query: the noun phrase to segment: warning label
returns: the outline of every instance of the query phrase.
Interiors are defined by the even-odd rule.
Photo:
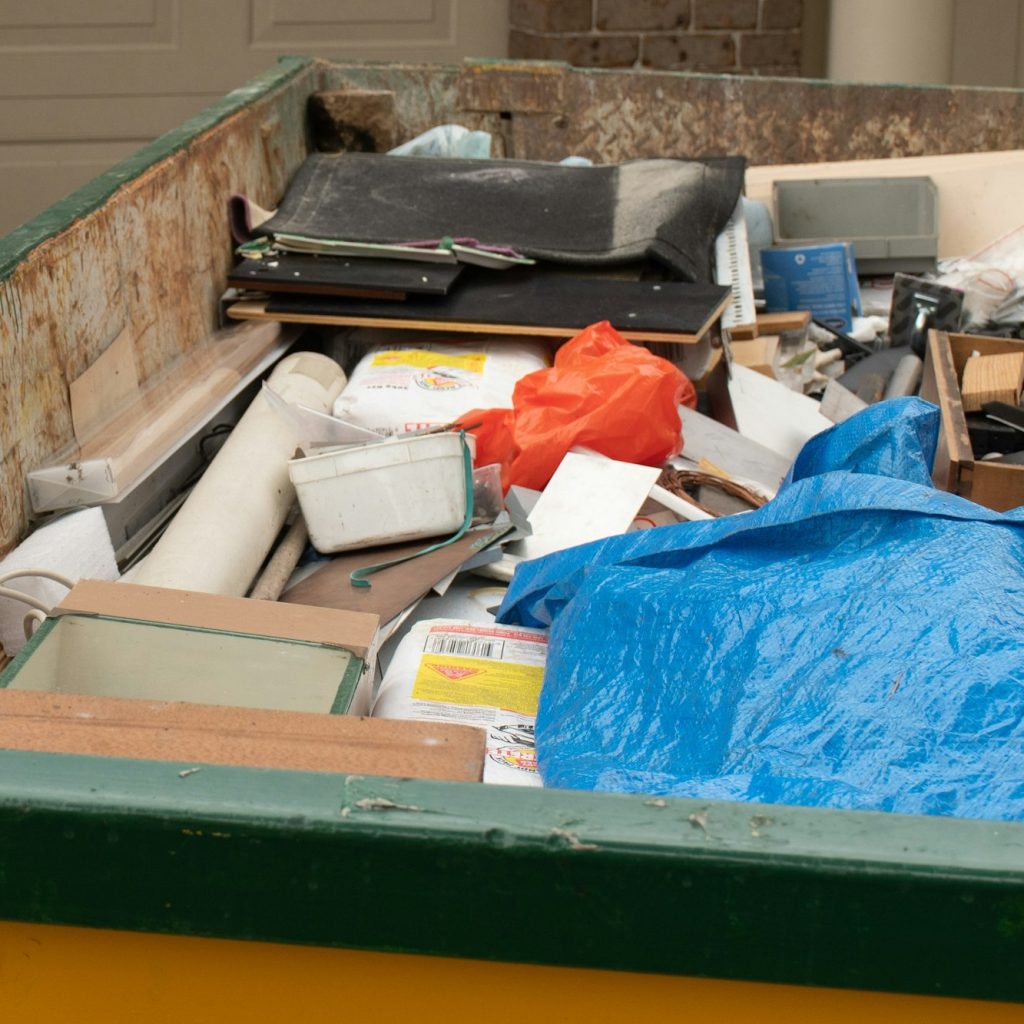
[[[459,355],[423,350],[394,350],[380,352],[374,355],[372,361],[372,366],[401,366],[428,369],[449,368],[462,370],[476,374],[483,374],[487,358],[486,353],[472,352]]]
[[[536,714],[544,673],[543,666],[512,664],[492,660],[463,658],[426,653],[421,657],[412,693],[413,699],[465,705],[481,705],[504,709],[532,716]]]

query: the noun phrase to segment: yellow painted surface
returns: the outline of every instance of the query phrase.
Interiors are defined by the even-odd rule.
[[[271,1021],[285,1024],[427,1022],[527,1021],[531,1024],[670,1021],[776,1024],[871,1024],[906,1021],[915,1024],[989,1024],[1024,1021],[1024,1006],[758,984],[439,958],[0,922],[0,1021],[71,1024],[135,1022],[142,1024],[223,1024]]]

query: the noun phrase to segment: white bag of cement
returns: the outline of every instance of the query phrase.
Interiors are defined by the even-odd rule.
[[[450,423],[472,409],[511,408],[514,385],[519,379],[549,364],[547,347],[541,342],[495,342],[456,344],[425,342],[416,347],[376,346],[361,359],[334,405],[333,416],[385,436]]]
[[[534,726],[547,652],[547,634],[545,630],[497,625],[482,625],[447,618],[418,622],[400,642],[380,685],[372,713],[374,717],[444,721],[487,728],[487,751],[483,779],[487,783],[540,786],[534,742]]]
[[[0,562],[0,574],[18,569],[43,569],[55,572],[75,582],[81,579],[117,580],[119,576],[113,548],[102,509],[90,508],[60,518],[38,529]],[[0,600],[0,642],[9,655],[15,655],[26,642],[23,623],[30,606],[9,598]],[[6,586],[27,593],[49,607],[59,603],[68,592],[61,584],[41,577],[26,576],[11,580]]]

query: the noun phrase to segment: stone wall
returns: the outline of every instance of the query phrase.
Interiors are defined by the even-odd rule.
[[[803,0],[510,0],[510,58],[562,61],[584,67],[639,67],[732,74],[798,76],[801,63]]]

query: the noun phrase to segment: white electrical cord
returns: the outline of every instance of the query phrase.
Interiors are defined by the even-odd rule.
[[[31,623],[41,623],[52,609],[37,598],[20,590],[4,586],[10,580],[27,577],[32,577],[48,579],[70,590],[74,585],[74,581],[63,575],[48,569],[36,568],[22,568],[0,573],[0,598],[8,598],[26,604],[32,609],[26,616],[23,623],[26,639],[30,639],[34,628]]]
[[[26,640],[31,640],[34,630],[33,623],[37,625],[46,620],[46,613],[38,609],[33,609],[28,612],[23,621],[23,627]]]

